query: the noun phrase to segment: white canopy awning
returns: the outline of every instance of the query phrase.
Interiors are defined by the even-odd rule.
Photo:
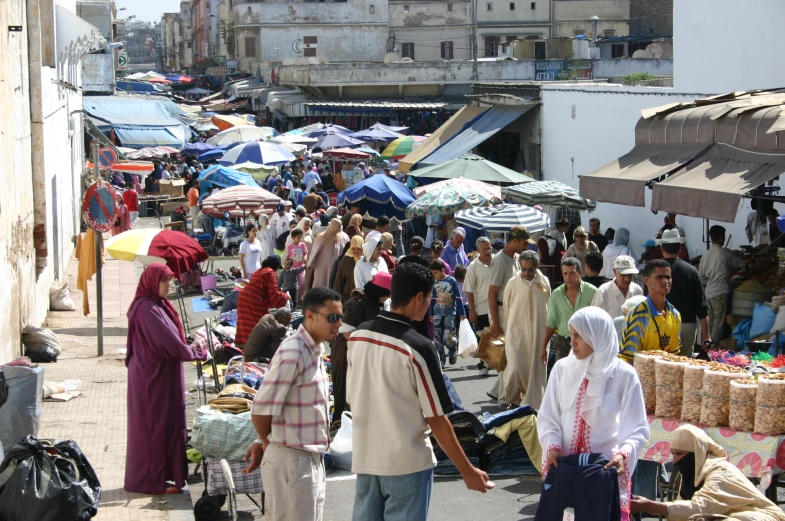
[[[56,46],[58,59],[62,62],[69,61],[76,61],[83,55],[100,49],[106,42],[99,29],[60,5],[56,5]]]

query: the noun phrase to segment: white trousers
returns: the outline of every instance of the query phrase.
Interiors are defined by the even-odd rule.
[[[129,211],[129,215],[132,229],[136,227],[135,226],[139,218],[139,212],[137,211]]]
[[[261,473],[266,497],[270,503],[270,520],[275,521],[322,521],[326,487],[325,473],[322,454],[288,448],[271,442],[263,456]]]

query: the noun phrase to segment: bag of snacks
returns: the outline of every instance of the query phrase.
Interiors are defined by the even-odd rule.
[[[742,369],[715,362],[712,362],[707,368],[704,374],[704,382],[702,394],[702,401],[700,423],[710,427],[727,427],[729,420],[729,407],[730,385],[731,380],[747,378],[750,374]]]
[[[756,398],[756,406],[754,432],[769,436],[777,436],[785,434],[785,373],[776,373],[759,377]]]
[[[683,388],[683,395],[680,420],[697,424],[700,420],[702,401],[702,395],[704,372],[709,363],[701,360],[691,360],[685,367],[684,371]]]
[[[677,418],[681,418],[683,396],[682,389],[684,378],[685,363],[681,361],[670,361],[663,357],[656,360],[655,364],[656,384],[656,397],[655,416],[662,418]]]
[[[647,414],[654,414],[656,406],[656,369],[655,362],[664,354],[669,354],[663,351],[648,351],[644,352],[636,352],[634,356],[633,365],[638,375],[642,388]]]
[[[730,382],[729,407],[729,427],[734,430],[742,432],[753,432],[755,425],[756,403],[756,397],[758,386],[756,381],[750,378],[735,380]]]

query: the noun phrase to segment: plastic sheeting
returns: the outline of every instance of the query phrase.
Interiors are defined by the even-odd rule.
[[[183,145],[183,138],[173,135],[169,128],[143,128],[115,127],[114,130],[119,140],[123,146],[130,148],[138,148],[153,147],[163,145],[178,147]]]
[[[2,370],[5,375],[9,388],[9,395],[8,400],[0,409],[0,440],[6,452],[27,436],[37,436],[40,423],[44,370],[42,365],[34,368],[18,366],[5,366]]]
[[[104,132],[114,129],[123,145],[130,148],[141,148],[149,146],[164,145],[183,147],[194,133],[179,119],[180,109],[178,105],[166,99],[151,99],[116,96],[85,96],[83,101],[84,109],[99,129]]]

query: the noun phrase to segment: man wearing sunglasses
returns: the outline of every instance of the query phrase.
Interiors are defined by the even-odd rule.
[[[469,489],[484,492],[494,487],[486,474],[472,465],[459,445],[451,424],[445,415],[454,410],[442,374],[440,360],[433,343],[412,328],[413,321],[422,320],[429,310],[434,277],[427,267],[410,262],[399,264],[392,277],[390,312],[382,311],[376,319],[360,325],[351,335],[348,344],[347,403],[351,405],[353,417],[353,447],[352,470],[357,476],[353,520],[423,521],[427,519],[436,461],[430,439],[431,433],[459,471]]]
[[[248,450],[245,457],[251,463],[242,473],[249,474],[262,465],[262,477],[272,512],[272,519],[291,521],[310,520],[321,521],[325,497],[325,478],[323,456],[329,445],[329,381],[322,362],[322,344],[335,338],[342,324],[342,310],[341,295],[327,288],[316,287],[306,293],[302,301],[304,320],[296,333],[283,342],[271,360],[268,371],[252,405],[252,420],[259,437]],[[290,469],[297,469],[297,475],[293,476]]]

